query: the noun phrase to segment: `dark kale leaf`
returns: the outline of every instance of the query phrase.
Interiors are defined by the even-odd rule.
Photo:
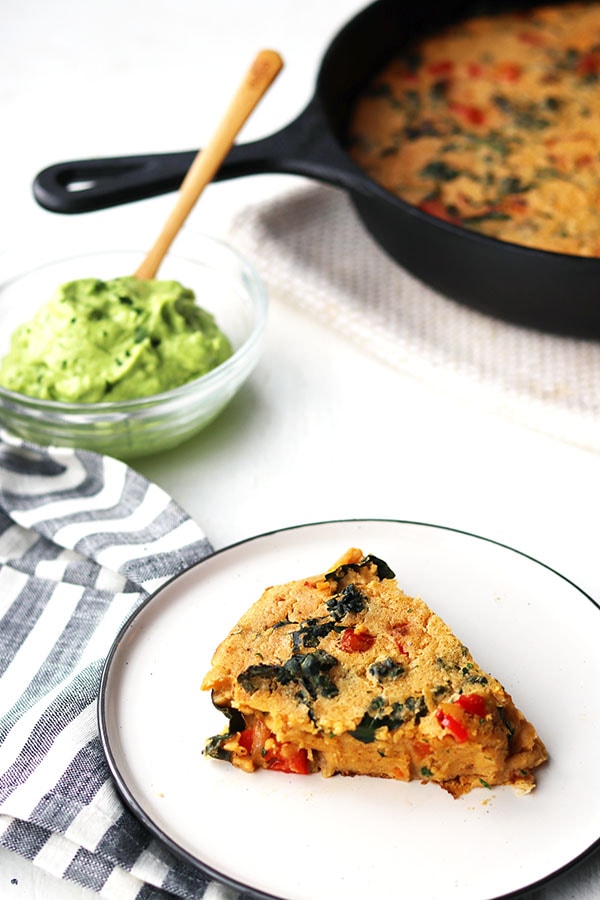
[[[326,698],[330,698],[338,695],[338,689],[328,673],[338,663],[334,657],[322,650],[306,654],[295,654],[282,665],[262,664],[251,666],[237,676],[238,683],[249,693],[253,693],[260,688],[273,689],[273,681],[284,686],[291,683],[301,685],[314,700],[320,695]]]
[[[371,98],[393,98],[393,93],[389,82],[381,82],[381,83],[368,86],[363,90],[363,96]]]
[[[523,193],[529,190],[531,186],[527,184],[524,184],[518,176],[508,176],[501,179],[499,186],[499,190],[501,194]]]
[[[326,604],[328,610],[334,619],[338,621],[348,614],[361,612],[366,606],[366,597],[353,583],[346,585],[341,592],[333,596]]]
[[[506,729],[510,739],[514,734],[515,730],[514,726],[507,716],[504,707],[497,707],[497,710],[502,721],[502,722]]]
[[[449,84],[448,79],[438,79],[430,86],[430,96],[433,102],[439,102],[445,100],[448,92]]]
[[[355,730],[349,732],[350,735],[357,740],[363,743],[372,743],[375,739],[375,730],[380,727],[382,723],[374,717],[367,713],[366,712]]]
[[[403,93],[403,101],[398,101],[395,105],[399,108],[405,108],[409,114],[415,114],[420,111],[421,105],[421,98],[419,92],[415,90],[409,89]]]
[[[544,130],[551,124],[550,120],[546,117],[533,104],[528,108],[520,110],[515,114],[515,122],[519,127],[530,130]]]
[[[463,223],[466,225],[474,225],[488,221],[507,221],[511,218],[508,214],[495,210],[489,210],[489,211],[475,215],[463,217]]]
[[[428,713],[428,708],[424,698],[422,695],[417,697],[409,697],[405,699],[405,706],[413,715],[415,722],[417,722]]]
[[[284,685],[290,682],[296,682],[302,685],[312,698],[316,699],[318,695],[328,698],[338,695],[338,689],[328,673],[338,662],[336,658],[322,650],[316,650],[312,653],[294,655],[284,664],[282,674],[279,680]]]
[[[245,720],[241,712],[234,708],[220,705],[215,702],[213,696],[213,704],[218,711],[224,714],[229,721],[229,733],[232,734],[244,730],[246,726]]]
[[[249,667],[238,675],[237,680],[243,689],[251,694],[260,688],[267,688],[271,689],[270,684],[274,681],[280,681],[282,667],[274,664],[257,664]]]
[[[376,567],[377,575],[380,580],[385,579],[392,579],[395,577],[395,573],[385,561],[378,557],[370,553],[363,561],[367,564],[374,564]]]
[[[443,160],[430,162],[420,170],[419,175],[423,177],[427,177],[432,178],[438,181],[447,182],[452,181],[460,175],[460,171],[451,167]]]
[[[425,120],[420,123],[407,125],[404,131],[404,135],[408,141],[412,141],[422,137],[438,137],[441,133],[434,123],[428,120]]]
[[[292,633],[292,644],[294,652],[298,651],[301,646],[307,648],[316,648],[321,640],[334,630],[343,630],[341,626],[336,625],[334,621],[327,619],[320,619],[313,618],[301,623],[299,628]]]
[[[502,112],[509,114],[512,114],[514,109],[514,105],[511,100],[507,97],[503,95],[495,95],[492,99],[493,104]]]
[[[385,659],[374,663],[369,667],[368,672],[380,682],[397,678],[403,676],[406,671],[403,665],[389,657]]]
[[[442,696],[450,691],[451,687],[448,685],[443,685],[441,684],[432,689],[432,694],[437,700]]]
[[[558,111],[562,106],[564,101],[560,98],[549,96],[544,99],[542,104],[545,109],[552,111]]]
[[[443,147],[444,152],[463,149],[466,143],[466,147],[481,148],[491,151],[503,158],[507,156],[515,144],[521,143],[520,139],[514,135],[508,136],[495,130],[482,135],[471,132],[461,132],[460,139],[447,144]]]
[[[233,735],[242,731],[246,728],[246,724],[243,715],[236,709],[215,703],[213,694],[213,703],[216,708],[225,715],[229,722],[227,731],[209,738],[206,742],[203,753],[212,758],[228,761],[231,759],[231,752],[223,749],[223,744]]]
[[[409,697],[403,702],[394,702],[389,707],[383,697],[376,698],[372,703],[355,730],[348,732],[352,737],[364,743],[372,743],[375,739],[375,733],[377,729],[386,726],[391,732],[412,720],[417,722],[428,713],[428,707],[423,696]]]
[[[562,63],[557,63],[557,68],[560,67],[572,71],[576,69],[580,62],[581,58],[581,52],[574,48],[567,48]]]
[[[300,689],[294,696],[299,705],[305,706],[308,717],[313,724],[318,727],[318,721],[311,704],[311,699],[304,689]]]
[[[491,99],[495,106],[502,112],[512,117],[516,126],[530,130],[541,130],[546,128],[550,125],[550,121],[544,113],[550,111],[547,105],[534,103],[520,104],[513,101],[504,95],[496,95]]]
[[[230,761],[232,755],[230,751],[224,749],[223,745],[231,735],[229,734],[219,734],[211,737],[206,741],[203,754],[209,757],[220,760]]]
[[[471,675],[466,678],[467,683],[474,684],[488,685],[488,680],[485,676],[479,675]]]
[[[338,581],[344,578],[350,572],[359,572],[363,567],[373,565],[376,567],[377,577],[381,579],[395,578],[395,574],[386,562],[374,555],[370,554],[362,558],[358,563],[348,563],[340,565],[335,569],[325,574],[325,579],[329,581]]]
[[[357,740],[363,743],[372,743],[375,739],[375,733],[377,729],[386,726],[391,732],[404,724],[405,718],[403,703],[397,702],[392,704],[390,711],[386,714],[377,704],[372,704],[359,723],[356,729],[348,733]]]

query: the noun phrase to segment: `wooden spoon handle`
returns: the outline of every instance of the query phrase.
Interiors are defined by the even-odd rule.
[[[181,227],[207,184],[212,180],[225,157],[231,148],[238,133],[283,66],[283,62],[279,54],[272,50],[262,50],[256,57],[231,102],[215,132],[204,148],[198,151],[180,187],[177,201],[156,241],[134,274],[137,279],[144,280],[154,278],[164,257]]]

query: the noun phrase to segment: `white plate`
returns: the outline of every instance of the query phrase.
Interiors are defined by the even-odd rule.
[[[352,520],[302,526],[254,538],[221,551],[170,582],[137,611],[119,637],[108,660],[102,682],[99,713],[101,735],[112,772],[129,807],[176,853],[225,882],[258,895],[290,900],[363,900],[367,897],[478,900],[502,897],[533,887],[583,857],[600,839],[600,780],[595,775],[600,752],[597,693],[600,682],[600,609],[589,596],[547,566],[503,545],[459,531],[420,523],[373,520]],[[386,559],[406,592],[419,595],[448,623],[482,666],[500,680],[545,740],[551,760],[540,772],[535,792],[519,797],[509,788],[476,790],[457,800],[436,786],[359,777],[294,776],[265,770],[249,775],[225,763],[202,756],[205,738],[221,731],[226,722],[199,687],[217,644],[267,585],[326,571],[350,545]]]

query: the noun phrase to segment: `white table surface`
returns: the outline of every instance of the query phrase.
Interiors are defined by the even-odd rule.
[[[443,396],[371,358],[283,302],[271,304],[265,355],[245,388],[213,425],[181,448],[137,463],[136,467],[168,491],[201,524],[216,548],[279,527],[326,519],[370,517],[413,519],[464,529],[509,544],[552,566],[599,600],[598,513],[600,506],[600,460],[593,454],[546,437]],[[71,237],[85,229],[124,238],[155,219],[157,230],[173,202],[173,195],[83,216],[62,218],[38,208],[31,195],[31,178],[47,164],[65,159],[196,148],[206,139],[255,52],[266,45],[278,49],[286,63],[283,73],[242,133],[244,141],[269,134],[291,121],[312,94],[321,55],[335,31],[363,5],[362,0],[218,0],[4,0],[0,5],[0,116],[2,137],[0,251],[8,251],[17,242]],[[289,176],[264,175],[209,186],[188,225],[220,237],[232,214],[249,202],[276,194],[295,180]],[[93,894],[55,880],[6,851],[0,853],[0,897],[18,900],[84,900]],[[535,893],[536,898],[586,900],[600,896],[600,858],[598,854]],[[408,438],[398,444],[383,428],[380,437],[357,431],[340,452],[323,451],[322,433],[341,434],[356,411],[368,404],[373,423],[395,423]]]

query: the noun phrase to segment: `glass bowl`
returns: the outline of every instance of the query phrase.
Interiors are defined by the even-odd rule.
[[[69,403],[33,398],[0,387],[0,425],[17,436],[37,444],[87,449],[126,459],[152,454],[178,445],[210,423],[227,404],[251,372],[259,357],[268,308],[266,289],[260,276],[250,264],[224,243],[201,234],[182,232],[160,266],[157,278],[177,280],[194,291],[199,305],[212,313],[233,346],[233,355],[212,371],[177,388],[137,400],[94,403]],[[0,262],[0,357],[8,350],[11,335],[17,326],[32,317],[37,308],[48,301],[56,288],[65,282],[84,277],[110,278],[134,273],[146,250],[110,250],[85,248],[70,256],[61,257],[46,250],[44,256],[35,251],[6,254]]]

